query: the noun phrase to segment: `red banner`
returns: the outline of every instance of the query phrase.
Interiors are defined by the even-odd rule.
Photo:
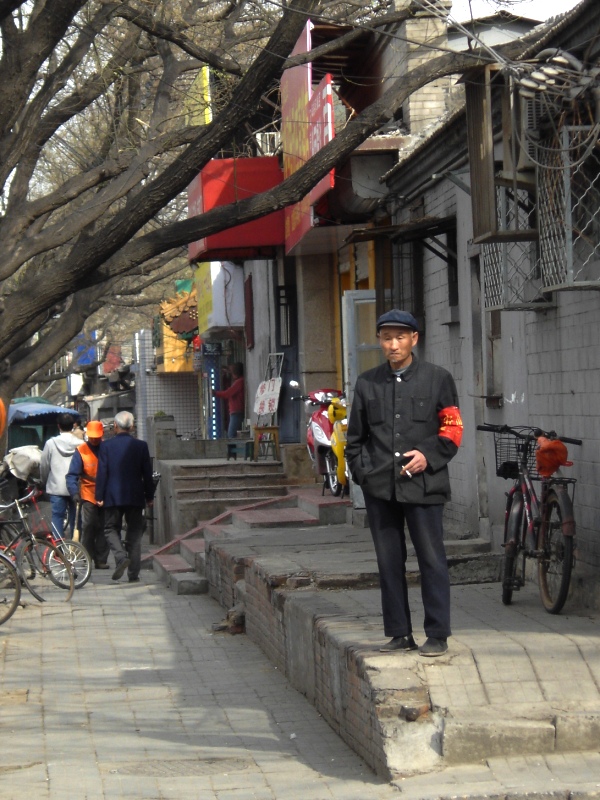
[[[309,102],[309,152],[311,157],[334,138],[334,117],[332,87],[332,78],[330,74],[326,74],[315,91],[313,92]],[[328,191],[333,188],[335,171],[333,168],[311,191],[309,195],[309,201],[312,206]]]

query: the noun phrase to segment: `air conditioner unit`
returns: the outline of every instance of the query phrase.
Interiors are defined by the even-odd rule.
[[[535,169],[538,158],[538,144],[540,140],[540,126],[541,110],[539,98],[524,98],[516,90],[509,101],[505,103],[503,110],[503,121],[504,161],[502,170],[497,173],[496,177],[499,184],[509,186],[515,183],[521,188],[535,188]],[[516,171],[513,167],[513,158],[516,162]]]
[[[529,98],[520,97],[519,127],[517,141],[519,152],[517,167],[517,173],[527,170],[535,171],[540,135],[541,106],[539,97]]]

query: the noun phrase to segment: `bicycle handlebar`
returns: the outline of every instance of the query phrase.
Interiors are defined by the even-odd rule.
[[[555,431],[545,431],[541,429],[528,426],[521,426],[514,428],[507,425],[497,425],[489,423],[485,423],[477,426],[477,430],[498,433],[506,433],[511,434],[520,439],[535,438],[540,436],[544,436],[550,439],[559,439],[564,442],[576,445],[582,445],[582,440],[563,436],[557,435]]]
[[[38,495],[39,491],[38,487],[32,486],[28,494],[20,498],[17,498],[11,502],[7,504],[0,504],[0,511],[4,511],[9,509],[18,504],[22,504],[27,502],[34,497]]]

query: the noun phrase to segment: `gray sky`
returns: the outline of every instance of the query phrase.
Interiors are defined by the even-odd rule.
[[[473,17],[479,17],[494,13],[501,8],[508,10],[516,14],[538,20],[544,20],[573,8],[580,0],[520,0],[516,2],[494,2],[494,0],[471,0],[471,5],[468,0],[453,0],[451,16],[458,21],[464,21],[471,18],[470,4]]]

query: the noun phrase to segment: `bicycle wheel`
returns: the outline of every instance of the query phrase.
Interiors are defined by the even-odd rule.
[[[504,554],[502,570],[502,601],[504,605],[511,605],[512,597],[516,584],[517,556],[523,517],[523,495],[519,492],[515,492],[506,518],[504,536]]]
[[[89,579],[92,571],[92,563],[90,555],[84,546],[79,542],[72,540],[62,540],[55,544],[57,549],[69,562],[73,571],[73,575],[76,589],[83,587]],[[51,563],[54,556],[50,555]]]
[[[16,568],[10,559],[0,553],[0,624],[6,622],[14,613],[18,607],[21,595],[21,582]]]
[[[538,542],[538,550],[542,551],[538,565],[538,573],[540,593],[543,605],[549,613],[558,614],[563,607],[568,595],[573,563],[574,539],[572,535],[567,536],[563,535],[561,507],[555,492],[550,492],[540,530]]]
[[[32,540],[28,539],[20,544],[17,550],[17,567],[25,585],[34,597],[41,602],[64,602],[71,599],[74,589],[74,582],[73,571],[70,564],[64,555],[53,545],[46,541]]]
[[[325,456],[325,460],[327,467],[327,483],[331,494],[336,497],[340,495],[344,486],[339,482],[337,474],[337,458],[334,453],[330,451]]]

